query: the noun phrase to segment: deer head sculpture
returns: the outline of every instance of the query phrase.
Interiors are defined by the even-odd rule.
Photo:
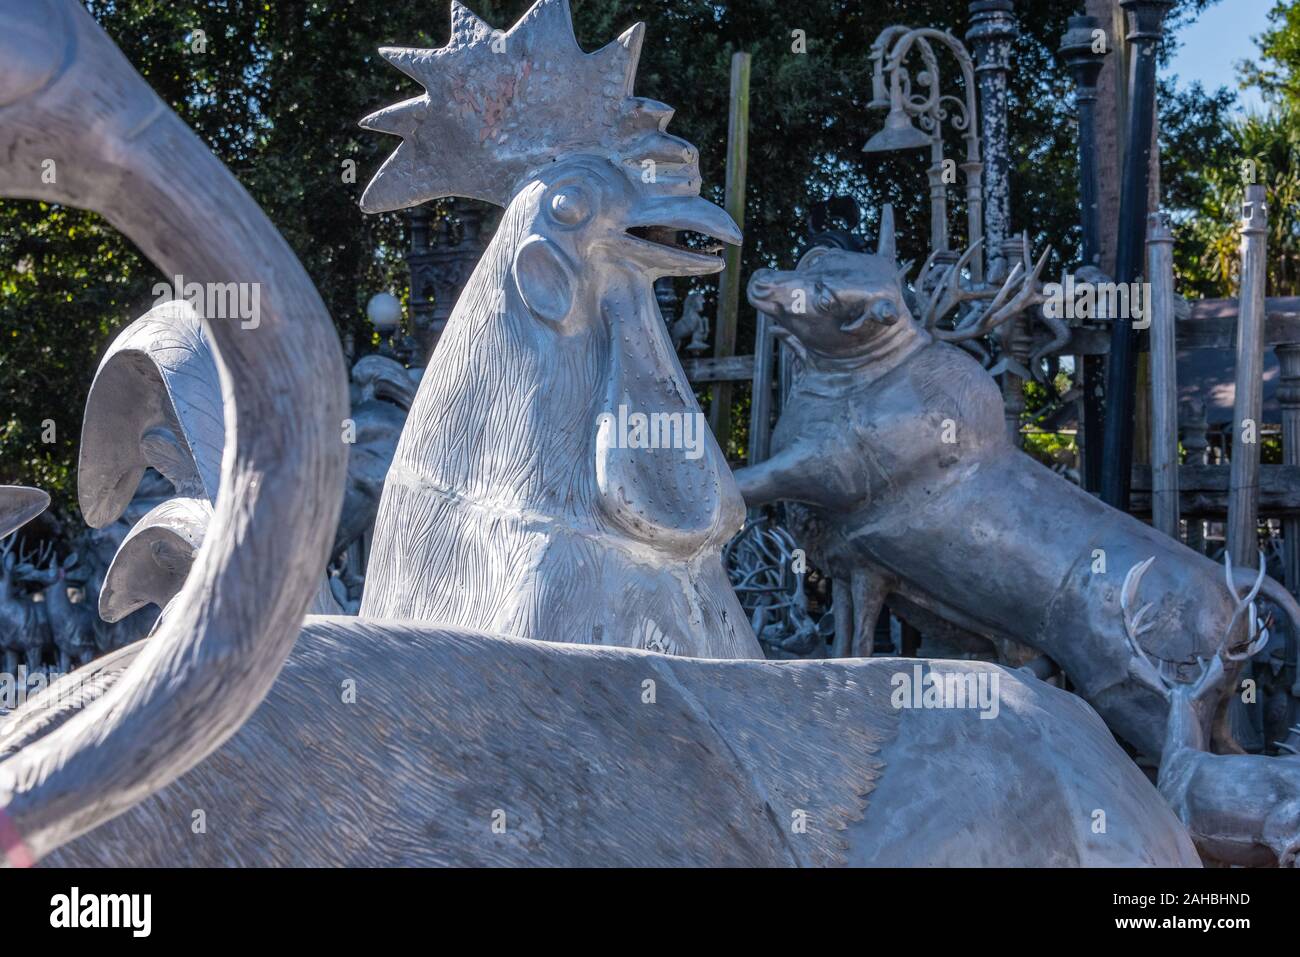
[[[1259,572],[1250,586],[1233,573],[1230,558],[1225,563],[1226,584],[1235,605],[1234,615],[1213,656],[1199,660],[1197,673],[1188,681],[1179,681],[1142,649],[1141,636],[1151,626],[1147,617],[1154,603],[1135,609],[1137,590],[1155,559],[1150,557],[1129,569],[1120,596],[1124,630],[1132,656],[1130,666],[1134,678],[1168,700],[1169,709],[1158,775],[1158,789],[1190,833],[1202,857],[1222,865],[1295,867],[1300,850],[1300,763],[1288,758],[1255,754],[1211,752],[1211,725],[1242,664],[1269,644],[1269,630],[1258,618],[1255,600],[1265,585],[1264,556],[1260,553]],[[1237,625],[1244,615],[1247,626],[1243,637]]]

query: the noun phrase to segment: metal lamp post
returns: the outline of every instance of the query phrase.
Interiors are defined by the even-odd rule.
[[[1100,197],[1096,133],[1097,83],[1107,55],[1104,44],[1099,51],[1096,38],[1104,26],[1097,17],[1075,16],[1068,19],[1068,30],[1062,39],[1059,54],[1070,69],[1075,82],[1079,138],[1079,183],[1082,235],[1082,265],[1100,268],[1101,246]],[[1090,492],[1098,492],[1101,485],[1103,414],[1101,399],[1104,393],[1105,363],[1101,356],[1081,356],[1077,358],[1083,397],[1082,441],[1080,445],[1083,486]]]
[[[948,251],[947,207],[942,132],[945,121],[964,136],[967,157],[960,167],[965,177],[969,243],[973,245],[983,237],[983,167],[978,129],[974,62],[963,44],[951,33],[931,28],[910,28],[896,25],[885,28],[872,45],[873,89],[872,109],[889,110],[884,127],[868,140],[863,150],[871,153],[930,148],[932,162],[928,171],[931,205],[931,252]],[[964,86],[964,98],[943,94],[936,47],[947,48],[960,67]],[[916,84],[926,92],[916,92],[906,62],[915,49],[919,54],[924,68],[916,77]],[[971,264],[972,280],[977,283],[983,280],[982,261],[978,256]]]

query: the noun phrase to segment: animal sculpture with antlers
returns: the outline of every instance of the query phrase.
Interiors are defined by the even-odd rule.
[[[326,313],[295,257],[235,181],[149,89],[77,3],[37,0],[5,13],[0,31],[1,193],[76,203],[103,211],[168,274],[265,282],[259,328],[208,322],[225,380],[226,443],[215,512],[191,574],[150,636],[60,680],[82,690],[73,708],[59,683],[0,727],[0,849],[9,863],[427,864],[431,863],[638,864],[1195,864],[1195,852],[1182,827],[1084,702],[984,663],[932,663],[957,679],[1000,676],[1003,690],[997,722],[963,709],[894,708],[888,688],[899,664],[882,659],[841,663],[720,661],[507,637],[450,625],[335,616],[303,619],[329,554],[347,468],[338,426],[346,410],[342,362]],[[702,601],[691,632],[725,646],[733,625],[709,618],[730,606],[701,573],[705,544],[730,522],[730,488],[706,467],[628,454],[587,434],[610,397],[668,402],[680,371],[661,336],[640,341],[640,271],[705,268],[708,255],[640,246],[608,212],[694,210],[693,222],[724,222],[685,194],[698,185],[688,175],[673,198],[639,196],[618,158],[602,151],[602,116],[650,133],[646,149],[658,150],[666,109],[629,98],[639,26],[597,61],[578,50],[564,0],[540,0],[507,35],[505,55],[486,53],[499,35],[457,4],[448,47],[401,55],[426,73],[438,64],[437,110],[462,117],[464,137],[413,125],[375,200],[419,202],[437,156],[440,188],[479,192],[485,174],[465,160],[490,139],[507,158],[522,147],[516,105],[549,84],[567,138],[500,171],[509,201],[502,247],[486,257],[466,295],[505,290],[507,322],[459,305],[463,332],[440,342],[483,378],[435,376],[435,392],[454,381],[490,401],[509,363],[535,405],[496,409],[507,421],[464,418],[459,432],[426,402],[416,407],[440,426],[412,441],[399,458],[404,496],[439,507],[456,528],[450,542],[488,560],[513,554],[521,564],[450,577],[423,547],[389,557],[391,594],[408,602],[437,585],[426,606],[489,619],[494,601],[509,605],[504,622],[569,610],[575,630],[603,622],[636,632],[658,609],[635,619],[566,604],[544,556],[553,535],[577,596],[615,603],[607,577],[637,566],[670,607],[685,596]],[[602,508],[606,525],[567,529],[521,506],[546,504],[567,478],[574,500]],[[493,483],[439,489],[452,475],[499,478],[513,467],[534,499],[484,500]],[[106,522],[138,476],[132,459],[82,510]],[[571,428],[541,452],[509,434],[509,423],[539,423],[544,410]],[[573,282],[589,256],[612,248],[628,252],[612,269],[623,281]],[[563,637],[564,618],[529,622],[541,638]],[[57,185],[42,181],[41,159],[65,156]],[[546,395],[583,385],[586,403]],[[207,834],[192,833],[190,813],[208,812]],[[575,471],[574,440],[597,478]],[[1104,834],[1092,827],[1098,807],[1113,822]],[[592,117],[589,128],[574,131],[569,116]],[[564,380],[552,358],[575,362]],[[506,446],[480,441],[485,427]]]
[[[1170,706],[1158,776],[1159,789],[1189,831],[1204,859],[1225,865],[1294,867],[1300,850],[1300,761],[1260,755],[1210,753],[1210,725],[1241,664],[1268,644],[1268,629],[1258,627],[1253,603],[1263,581],[1263,554],[1258,578],[1246,596],[1237,600],[1236,614],[1250,622],[1250,644],[1236,651],[1226,646],[1201,663],[1191,681],[1174,680],[1160,661],[1152,659],[1142,647],[1141,637],[1154,625],[1147,617],[1154,606],[1149,603],[1135,609],[1138,588],[1155,559],[1150,558],[1134,566],[1127,575],[1121,591],[1121,606],[1134,678],[1169,701]],[[1238,588],[1228,561],[1228,587],[1235,597]]]
[[[884,599],[894,594],[966,630],[996,641],[1007,637],[1048,654],[1119,735],[1150,754],[1159,755],[1168,703],[1129,673],[1127,645],[1116,630],[1120,573],[1148,554],[1159,557],[1153,574],[1163,595],[1144,638],[1148,650],[1184,674],[1213,652],[1228,630],[1248,627],[1219,583],[1217,564],[1125,513],[1112,509],[1014,447],[1006,434],[1003,400],[992,376],[951,342],[988,330],[1044,299],[1038,280],[1045,258],[1029,271],[1018,264],[987,303],[974,302],[954,329],[943,329],[937,317],[976,295],[960,291],[954,266],[924,308],[925,324],[912,316],[896,262],[891,216],[886,215],[876,255],[822,248],[807,252],[794,271],[758,270],[749,281],[748,298],[804,362],[772,437],[772,458],[735,474],[750,507],[785,499],[793,530],[823,570],[851,585],[854,653],[865,654]],[[1300,627],[1300,605],[1279,583],[1265,578],[1261,590]]]
[[[11,535],[0,544],[0,648],[3,652],[4,673],[16,677],[21,658],[29,673],[40,667],[46,632],[37,605],[16,587],[22,576],[18,569],[27,562],[27,555],[22,547],[14,554],[15,540]]]
[[[16,569],[17,574],[26,581],[38,583],[42,588],[43,603],[51,638],[58,655],[58,669],[62,674],[71,671],[74,666],[87,664],[96,654],[101,643],[100,632],[102,623],[94,605],[88,600],[73,602],[69,596],[68,572],[77,565],[78,553],[72,552],[60,562],[51,548],[34,562],[20,564]]]
[[[918,322],[938,341],[971,347],[978,353],[977,341],[993,332],[1009,320],[1035,309],[1046,300],[1039,278],[1052,250],[1047,248],[1035,264],[1031,259],[1029,241],[1026,234],[1022,239],[1022,260],[1011,267],[1000,283],[972,286],[963,279],[970,262],[983,248],[983,238],[972,244],[954,263],[943,264],[941,251],[935,251],[923,266],[918,281],[921,292],[928,293],[924,302],[919,304]],[[1068,342],[1071,332],[1062,320],[1038,310],[1038,317],[1053,333],[1051,340],[1039,348],[1030,359],[1030,371],[1036,375],[1043,357]],[[892,208],[886,205],[882,217],[882,234],[889,235],[893,230]]]

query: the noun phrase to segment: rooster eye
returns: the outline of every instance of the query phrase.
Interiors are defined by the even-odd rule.
[[[567,226],[576,226],[587,220],[591,214],[590,204],[585,191],[576,187],[567,187],[554,194],[550,201],[550,208],[552,216],[557,222]]]

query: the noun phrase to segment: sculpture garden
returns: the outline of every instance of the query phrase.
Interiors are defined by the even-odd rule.
[[[887,26],[859,56],[871,161],[926,157],[905,185],[917,203],[801,198],[807,221],[780,224],[791,240],[746,270],[748,131],[774,119],[750,107],[750,54],[731,56],[725,162],[711,168],[637,72],[659,78],[655,21],[631,24],[599,48],[579,44],[568,0],[539,0],[504,27],[454,1],[441,44],[382,47],[401,99],[373,104],[357,135],[392,150],[354,198],[370,221],[403,225],[405,288],[369,296],[369,342],[331,315],[302,259],[250,194],[76,1],[0,5],[0,196],[97,212],[169,281],[149,310],[116,317],[87,389],[74,470],[78,528],[28,474],[0,475],[0,647],[13,700],[0,720],[0,847],[10,864],[114,865],[1294,866],[1300,849],[1300,603],[1300,300],[1279,294],[1271,216],[1281,186],[1246,163],[1235,212],[1235,296],[1213,299],[1180,282],[1152,147],[1159,43],[1173,0],[1118,0],[1123,29],[1082,12],[1067,16],[1055,67],[1070,77],[1077,235],[1017,218],[1023,162],[1008,131],[1021,21],[1037,14],[1007,0],[975,0],[964,23]],[[1232,416],[1212,446],[1201,401],[1212,383],[1185,376],[1196,353],[1230,357]],[[1121,62],[1131,75],[1121,126],[1103,129]],[[191,841],[188,809],[201,807],[231,824]]]

